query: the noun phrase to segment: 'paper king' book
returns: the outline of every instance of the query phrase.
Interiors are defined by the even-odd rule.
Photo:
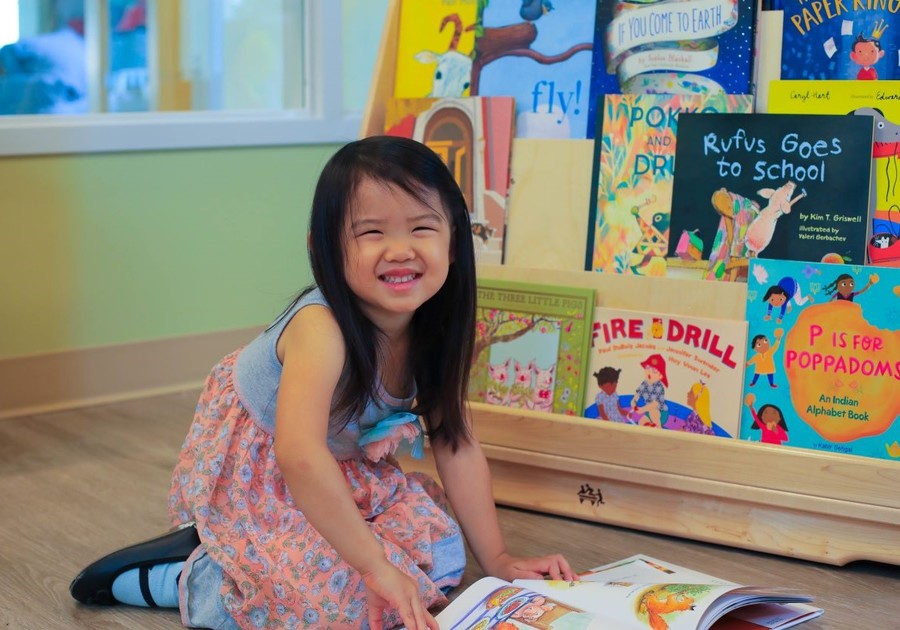
[[[591,70],[589,132],[594,133],[599,96],[616,93],[642,93],[696,95],[723,94],[752,94],[753,78],[755,4],[754,0],[690,0],[651,2],[620,0],[599,0],[594,35],[594,53]]]
[[[759,259],[752,262],[747,294],[748,344],[741,427],[741,439],[900,461],[900,269]]]
[[[784,0],[784,17],[782,33],[781,79],[826,79],[853,80],[900,79],[900,22],[897,17],[897,7],[891,3],[866,0],[847,0],[832,2],[812,2],[805,0]]]
[[[900,157],[900,81],[771,81],[769,92],[769,111],[774,114],[801,111],[808,113],[865,115],[874,118],[875,126],[872,152],[874,185],[870,203],[871,235],[867,244],[868,264],[900,267]]]
[[[599,129],[595,138],[586,259],[586,270],[641,275],[664,275],[669,233],[669,225],[678,115],[683,112],[752,112],[753,96],[702,95],[606,94],[598,123]]]
[[[516,136],[535,138],[585,138],[587,133],[588,101],[596,0],[568,0],[552,3],[548,0],[480,0],[471,82],[471,94],[513,96],[516,100]]]
[[[664,314],[604,307],[596,307],[594,316],[592,345],[584,416],[615,422],[708,435],[735,437],[739,436],[740,396],[743,381],[747,326],[744,321]]]
[[[576,416],[581,415],[584,392],[584,377],[588,360],[591,318],[594,305],[594,289],[554,286],[478,278],[476,341],[469,393],[470,400],[503,406],[536,410]]]
[[[679,117],[673,188],[667,275],[730,281],[746,281],[749,262],[755,258],[862,263],[865,259],[869,209],[873,123],[870,116],[824,116],[809,114],[722,114],[684,113]]]
[[[415,139],[427,145],[441,157],[453,174],[463,193],[470,211],[474,245],[477,261],[499,265],[503,259],[509,186],[514,113],[513,97],[468,97],[453,98],[392,99],[388,101],[385,116],[385,134]]]

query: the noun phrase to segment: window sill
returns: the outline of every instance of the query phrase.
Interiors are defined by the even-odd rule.
[[[68,116],[58,115],[0,116],[0,156],[166,150],[235,147],[344,143],[358,138],[361,122],[359,114],[330,119],[315,118],[296,112],[169,112],[152,114],[134,113]]]

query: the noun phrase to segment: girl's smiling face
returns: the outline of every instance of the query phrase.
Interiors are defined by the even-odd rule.
[[[784,294],[776,294],[771,295],[768,301],[773,306],[778,307],[782,306],[785,302],[787,298]]]
[[[839,281],[837,285],[837,290],[842,296],[846,296],[850,295],[855,287],[855,281],[851,278],[846,278]]]

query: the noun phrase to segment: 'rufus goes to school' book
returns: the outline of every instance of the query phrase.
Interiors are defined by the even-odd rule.
[[[680,115],[673,187],[667,275],[730,281],[746,281],[749,262],[757,257],[790,260],[852,262],[860,265],[865,259],[870,191],[873,119],[866,116],[825,116],[809,114],[719,114],[687,113]]]
[[[469,208],[476,256],[479,262],[497,264],[502,262],[504,249],[514,114],[514,102],[512,97],[469,97],[453,98],[389,99],[385,115],[385,134],[415,139],[426,145],[441,157],[453,174],[463,193]]]
[[[749,324],[748,360],[745,376],[741,433],[743,439],[877,458],[900,460],[900,269],[759,259],[751,263],[746,313]]]
[[[675,2],[632,2],[625,0],[603,0],[598,3],[594,38],[594,55],[591,70],[589,133],[595,132],[600,99],[604,94],[625,93],[679,94],[684,95],[749,94],[753,92],[753,75],[755,4],[754,0],[686,0]]]
[[[591,316],[594,308],[594,289],[553,286],[501,280],[478,278],[475,350],[469,389],[469,400],[504,406],[537,410],[577,416],[581,414],[590,337]]]
[[[779,80],[770,83],[768,105],[770,113],[787,113],[801,110],[807,113],[869,116],[874,119],[875,126],[872,150],[874,179],[870,204],[870,224],[871,236],[867,244],[869,264],[900,267],[900,156],[900,81],[799,81]]]
[[[579,630],[741,630],[785,629],[822,615],[823,610],[810,604],[811,596],[781,588],[747,587],[645,555],[635,555],[619,561],[595,568],[580,576],[580,580],[570,582],[547,580],[516,580],[512,583],[490,577],[481,579],[461,593],[436,618],[442,630],[513,630],[529,628]]]
[[[568,0],[552,3],[547,0],[479,0],[479,13],[471,78],[471,94],[513,96],[516,101],[516,136],[534,138],[585,138],[587,133],[589,86],[593,41],[593,26],[597,0]]]
[[[819,79],[856,80],[900,79],[900,22],[897,17],[897,7],[894,3],[869,0],[841,0],[822,2],[813,2],[806,0],[784,0],[784,14],[781,47],[781,79]]]
[[[747,323],[743,321],[664,314],[604,307],[596,307],[594,317],[593,338],[586,396],[585,417],[708,435],[735,437],[739,436],[740,396],[743,381]]]
[[[678,115],[683,112],[752,112],[753,98],[749,95],[692,95],[608,94],[603,98],[595,136],[585,269],[605,272],[660,276],[665,274],[665,259],[668,247],[669,223]]]

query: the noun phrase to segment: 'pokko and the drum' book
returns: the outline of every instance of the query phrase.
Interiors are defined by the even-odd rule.
[[[503,280],[478,278],[475,352],[470,381],[469,399],[490,404],[577,416],[581,415],[584,396],[584,376],[587,368],[591,321],[594,305],[594,289],[574,287],[562,287]]]
[[[900,269],[893,268],[759,259],[751,262],[746,311],[749,327],[741,429],[741,439],[900,461],[900,295]]]
[[[746,281],[749,262],[756,258],[864,263],[868,233],[873,132],[873,117],[865,116],[798,114],[732,114],[684,113],[679,116],[672,198],[670,233],[666,275],[727,281]]]
[[[746,321],[685,316],[597,306],[594,316],[590,366],[587,381],[584,416],[615,422],[701,434],[736,438],[739,434],[740,398],[743,381],[747,328]]]
[[[824,610],[809,603],[813,601],[812,596],[785,588],[745,586],[648,556],[639,554],[588,571],[576,581],[526,580],[505,581],[492,577],[482,578],[457,596],[436,618],[443,630],[556,628],[575,630],[711,630],[785,629],[822,615]]]
[[[585,269],[596,271],[642,275],[665,275],[669,233],[669,224],[678,117],[682,112],[752,112],[753,98],[749,95],[706,95],[606,94],[597,121],[598,129],[595,137]]]

